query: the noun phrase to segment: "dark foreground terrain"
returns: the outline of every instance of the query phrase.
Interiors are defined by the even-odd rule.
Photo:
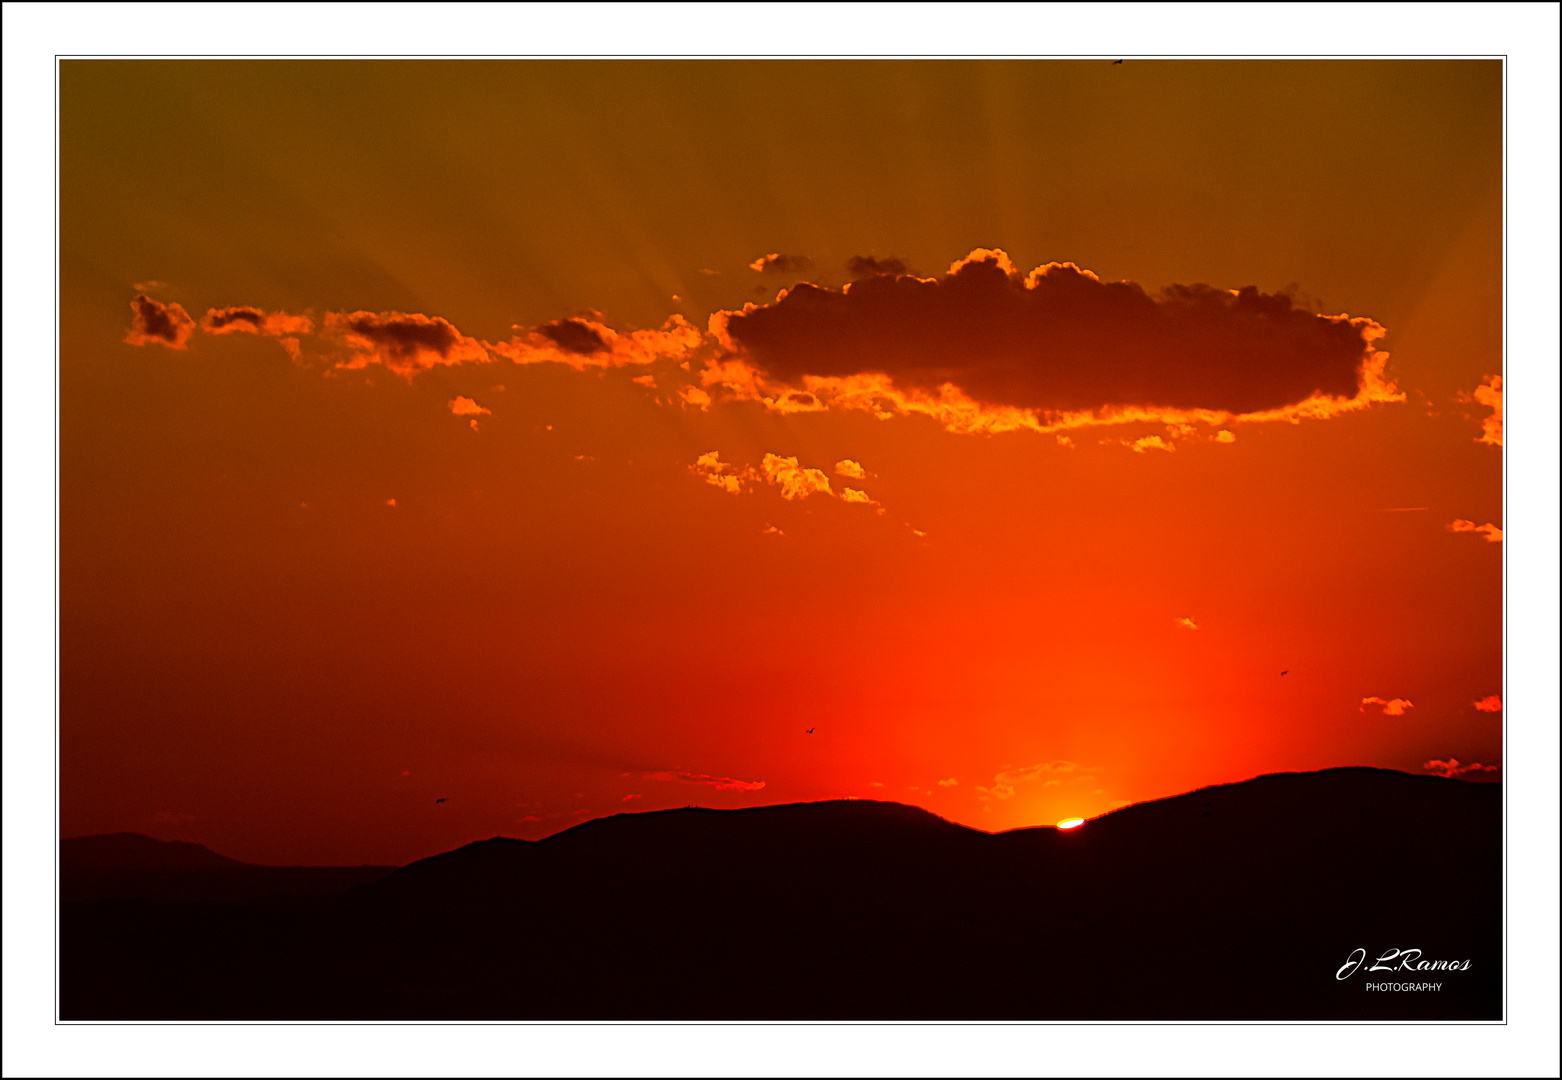
[[[845,801],[726,811],[688,809],[597,819],[540,842],[491,839],[393,871],[378,867],[316,869],[247,867],[197,847],[119,836],[66,841],[62,846],[60,1017],[64,1019],[606,1019],[1499,1019],[1502,1015],[1501,788],[1360,767],[1265,777],[1126,808],[1067,833],[1045,828],[986,835],[901,804]],[[1468,970],[1413,970],[1418,961],[1468,961]],[[1437,990],[1367,990],[1385,983],[1439,985]],[[1336,975],[1358,948],[1366,962],[1341,979]],[[1392,950],[1420,950],[1381,963],[1396,970],[1367,970]]]

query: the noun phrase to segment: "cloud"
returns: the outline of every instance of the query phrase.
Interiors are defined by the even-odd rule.
[[[783,498],[790,500],[803,499],[814,493],[833,495],[828,477],[819,469],[800,467],[797,457],[783,457],[767,452],[761,464],[761,471],[770,484],[780,486]]]
[[[1476,710],[1484,712],[1501,712],[1503,707],[1500,696],[1496,695],[1492,695],[1473,703]]]
[[[842,476],[859,480],[867,479],[867,473],[861,464],[851,459],[844,459],[835,463],[835,474]]]
[[[1451,531],[1457,533],[1473,532],[1484,533],[1488,542],[1502,542],[1504,537],[1503,530],[1491,523],[1478,526],[1472,521],[1457,518],[1446,527]]]
[[[312,320],[306,316],[289,314],[283,311],[268,313],[259,308],[248,306],[237,306],[220,309],[210,308],[200,322],[201,331],[211,334],[223,334],[239,332],[276,337],[311,333],[314,329]]]
[[[1383,716],[1400,716],[1405,715],[1406,710],[1413,708],[1413,702],[1407,699],[1396,698],[1388,700],[1375,696],[1363,698],[1359,710],[1364,713],[1367,705],[1379,705],[1383,707]]]
[[[1007,799],[1013,797],[1017,786],[1043,780],[1043,786],[1051,786],[1056,777],[1083,772],[1087,773],[1094,770],[1081,768],[1077,763],[1066,760],[1055,760],[1026,767],[1006,769],[997,773],[991,786],[976,786],[981,798]]]
[[[597,320],[575,317],[541,324],[502,343],[483,343],[487,348],[517,364],[562,363],[580,370],[650,364],[662,360],[684,361],[705,342],[704,335],[684,318],[674,314],[658,329],[620,332]]]
[[[467,397],[459,395],[448,403],[453,415],[460,416],[492,415],[491,410],[481,406],[472,399]]]
[[[749,482],[757,478],[752,469],[720,461],[718,451],[714,450],[699,456],[694,464],[689,467],[690,472],[716,487],[735,495],[740,493]]]
[[[710,394],[703,389],[691,385],[680,388],[678,392],[679,397],[688,405],[696,406],[703,411],[707,411],[712,401]]]
[[[410,380],[413,374],[440,365],[487,362],[492,358],[481,342],[463,335],[446,319],[415,313],[358,311],[350,313],[326,313],[323,333],[344,343],[349,348],[349,357],[339,363],[340,368],[358,369],[375,362]]]
[[[876,275],[835,290],[802,282],[781,294],[773,304],[715,313],[709,329],[733,354],[705,385],[721,382],[737,396],[769,401],[784,396],[787,387],[806,390],[827,403],[888,416],[919,412],[934,417],[952,431],[1060,430],[1078,426],[1143,422],[1210,424],[1322,418],[1404,398],[1384,375],[1388,355],[1372,346],[1385,330],[1371,319],[1318,315],[1294,305],[1289,295],[1174,284],[1153,297],[1132,281],[1107,282],[1071,263],[1049,263],[1022,277],[1002,251],[977,250],[939,279]],[[751,369],[745,376],[731,370],[735,360]]]
[[[1234,433],[1228,430],[1220,430],[1214,434],[1214,441],[1222,443],[1231,443],[1237,440]]]
[[[163,304],[141,293],[130,304],[134,314],[132,324],[124,340],[128,344],[139,346],[155,343],[169,348],[183,350],[196,324],[179,303]]]
[[[860,490],[844,487],[840,497],[844,502],[865,505],[877,508],[877,512],[881,514],[885,512],[880,504],[866,493]]]
[[[1475,441],[1500,447],[1504,445],[1503,377],[1499,375],[1485,377],[1481,385],[1473,390],[1473,396],[1476,401],[1493,409],[1492,415],[1483,419],[1483,435]]]
[[[1192,630],[1197,630],[1198,626],[1194,620],[1188,617],[1181,617],[1176,620],[1176,625]]]
[[[958,779],[952,777],[947,779],[936,781],[938,787],[949,787],[958,786]]]
[[[719,790],[748,791],[758,791],[764,789],[767,784],[763,781],[746,781],[730,778],[684,772],[662,771],[642,774],[647,779],[668,782],[682,782],[706,785]]]
[[[866,256],[854,256],[846,262],[847,271],[855,278],[859,278],[877,275],[885,275],[898,276],[906,273],[907,268],[903,261],[894,257],[882,259]]]
[[[814,264],[812,260],[805,256],[770,253],[759,258],[749,265],[753,271],[769,274],[802,272],[812,268]]]
[[[642,794],[629,794],[624,796],[621,801],[626,802],[642,798]]]
[[[1164,440],[1159,435],[1151,435],[1133,441],[1123,440],[1125,445],[1129,445],[1136,453],[1143,453],[1148,449],[1158,449],[1170,452],[1174,450],[1174,445]]]
[[[1461,765],[1456,758],[1451,758],[1446,761],[1434,759],[1423,764],[1423,769],[1445,778],[1452,778],[1472,773],[1481,774],[1499,771],[1499,766],[1476,763]]]

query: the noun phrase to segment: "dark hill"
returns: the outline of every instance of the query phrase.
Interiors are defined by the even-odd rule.
[[[688,809],[600,818],[539,842],[493,839],[419,862],[337,898],[283,911],[221,905],[67,904],[61,1006],[66,1017],[714,1018],[1461,1019],[1501,1017],[1501,788],[1364,768],[1275,775],[1126,808],[1067,833],[1044,827],[989,835],[895,803],[843,801],[728,811]],[[1335,975],[1358,947],[1375,960],[1389,950],[1418,948],[1426,961],[1472,961],[1469,971]],[[1367,982],[1437,982],[1437,991],[1369,991]]]
[[[112,899],[144,899],[168,902],[222,901],[242,903],[271,898],[321,896],[376,881],[395,871],[396,867],[280,867],[249,864],[220,855],[197,843],[160,840],[134,833],[114,833],[68,839],[60,843],[61,899],[67,903]]]

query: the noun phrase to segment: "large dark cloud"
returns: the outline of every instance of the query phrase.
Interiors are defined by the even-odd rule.
[[[906,273],[907,267],[901,259],[893,257],[881,259],[869,256],[853,256],[847,261],[846,268],[854,278],[885,274],[892,275],[900,275]]]
[[[590,355],[607,350],[609,345],[594,328],[582,319],[569,318],[541,325],[536,328],[538,333],[552,342],[565,352],[582,356]]]
[[[125,338],[126,342],[133,345],[159,344],[173,349],[184,349],[196,323],[178,303],[163,304],[143,294],[137,296],[131,303],[133,314],[132,325]]]
[[[937,280],[875,274],[838,291],[800,283],[774,304],[727,315],[726,333],[768,376],[792,382],[805,375],[842,376],[871,372],[887,374],[899,387],[931,390],[950,382],[981,403],[1030,409],[1076,411],[1118,405],[1256,412],[1301,402],[1317,392],[1348,398],[1357,392],[1359,368],[1369,349],[1366,326],[1301,310],[1286,295],[1270,295],[1250,286],[1234,293],[1204,285],[1177,285],[1153,297],[1133,282],[1104,282],[1070,264],[1050,264],[1025,277],[1010,271],[1001,252],[977,252]]]

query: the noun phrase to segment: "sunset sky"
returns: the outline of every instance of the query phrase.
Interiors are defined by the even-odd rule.
[[[983,830],[1043,824],[1264,773],[1358,764],[1492,781],[1503,777],[1503,70],[1500,61],[64,61],[59,72],[60,835],[129,831],[201,842],[234,858],[273,863],[401,863],[492,835],[542,838],[588,817],[693,804],[726,808],[850,796],[907,802]]]

